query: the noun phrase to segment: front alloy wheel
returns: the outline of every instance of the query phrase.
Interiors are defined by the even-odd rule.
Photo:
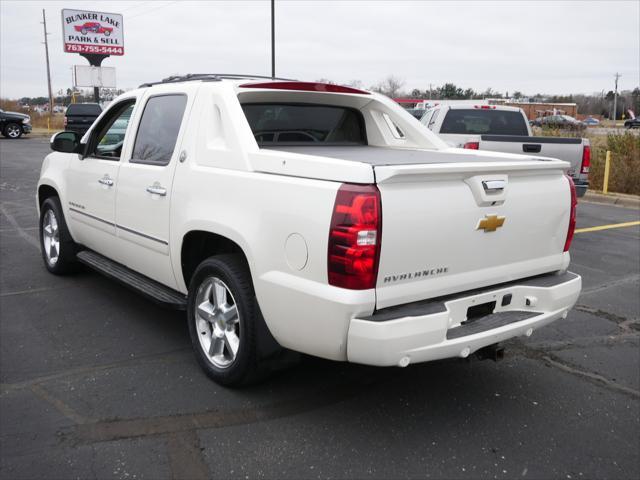
[[[240,332],[241,324],[239,315],[233,295],[225,283],[217,277],[209,277],[201,283],[196,296],[195,325],[198,335],[200,346],[207,359],[215,366],[221,369],[228,368],[236,359],[240,345]]]
[[[67,228],[60,202],[58,197],[49,197],[41,204],[40,225],[40,241],[42,257],[46,267],[51,273],[58,274],[70,273],[76,270],[78,266],[75,255],[77,248]]]
[[[52,209],[47,209],[43,215],[42,234],[42,243],[45,259],[49,266],[54,267],[58,261],[60,249],[59,228],[56,216]]]

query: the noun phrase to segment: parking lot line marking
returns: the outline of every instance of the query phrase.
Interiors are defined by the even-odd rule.
[[[598,231],[617,228],[621,228],[635,226],[640,225],[640,221],[633,221],[631,222],[627,222],[616,224],[612,224],[592,227],[577,229],[576,228],[575,233],[582,233]]]
[[[0,204],[0,211],[6,218],[11,225],[16,229],[18,233],[23,239],[36,248],[40,250],[39,240],[34,237],[28,233],[22,228],[14,217],[8,212],[3,204]]]

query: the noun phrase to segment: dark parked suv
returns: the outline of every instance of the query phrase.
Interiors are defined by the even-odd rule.
[[[636,128],[640,128],[640,117],[636,117],[634,118],[625,120],[624,125],[625,128],[629,129]]]
[[[101,113],[102,109],[98,103],[75,103],[69,105],[66,110],[64,122],[65,130],[77,132],[82,135],[90,128],[92,124]]]
[[[29,115],[16,112],[12,112],[0,110],[0,131],[6,138],[15,139],[20,138],[23,134],[27,134],[31,132],[32,128]]]

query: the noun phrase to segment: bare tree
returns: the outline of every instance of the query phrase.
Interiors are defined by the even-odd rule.
[[[403,80],[392,75],[390,75],[371,89],[377,92],[388,96],[392,98],[399,96],[401,90],[405,83]]]

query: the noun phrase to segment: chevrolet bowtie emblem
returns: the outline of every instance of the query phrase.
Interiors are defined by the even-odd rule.
[[[494,215],[485,215],[485,218],[479,220],[476,230],[482,229],[486,232],[494,232],[498,228],[502,227],[505,221],[506,217],[502,216]]]

